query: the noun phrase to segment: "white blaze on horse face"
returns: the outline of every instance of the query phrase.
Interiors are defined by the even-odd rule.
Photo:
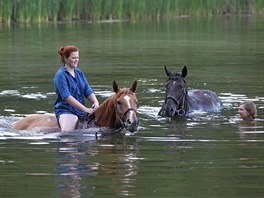
[[[126,101],[128,105],[128,108],[131,108],[130,100],[131,98],[127,95],[125,96],[124,97],[124,98]]]
[[[127,95],[125,96],[124,97],[125,101],[126,100],[128,107],[128,109],[132,108],[131,105],[130,100],[132,99]],[[129,117],[131,119],[133,115],[134,111],[129,111],[127,117]]]

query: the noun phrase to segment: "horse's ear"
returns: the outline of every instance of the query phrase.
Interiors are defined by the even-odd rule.
[[[165,64],[164,67],[167,77],[168,75],[168,78],[171,74],[170,70],[169,72],[166,66]]]
[[[182,70],[182,73],[181,75],[184,79],[187,75],[187,67],[185,65]]]
[[[116,91],[116,93],[120,90],[119,87],[118,83],[114,80],[113,83],[113,89],[115,93]]]
[[[136,79],[130,88],[131,91],[134,92],[136,91],[137,87],[137,81]]]

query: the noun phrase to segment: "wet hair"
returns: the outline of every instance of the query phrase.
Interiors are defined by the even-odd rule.
[[[64,65],[65,63],[65,58],[68,58],[72,52],[76,52],[79,51],[77,47],[69,45],[70,46],[65,46],[60,48],[58,51],[58,52],[61,57],[61,61]]]
[[[257,116],[257,109],[255,103],[251,101],[244,101],[246,102],[241,102],[240,105],[244,105],[244,107],[247,111],[249,114],[249,116],[250,120],[254,120]]]

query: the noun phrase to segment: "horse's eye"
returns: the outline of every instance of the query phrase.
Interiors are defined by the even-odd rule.
[[[184,86],[180,85],[179,84],[178,89],[183,90],[184,88]]]
[[[121,102],[119,101],[117,101],[117,105],[121,105]]]

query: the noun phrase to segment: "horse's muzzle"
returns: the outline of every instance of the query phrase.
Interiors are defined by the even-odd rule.
[[[182,116],[185,115],[185,110],[184,109],[180,109],[175,111],[176,115]]]
[[[165,111],[166,118],[167,117],[182,116],[184,116],[186,112],[185,111],[184,109],[177,109],[173,107],[169,108],[168,107]]]
[[[137,118],[132,121],[129,119],[128,118],[124,124],[125,124],[124,128],[125,126],[125,129],[131,132],[134,132],[138,130],[139,124],[139,119]]]

